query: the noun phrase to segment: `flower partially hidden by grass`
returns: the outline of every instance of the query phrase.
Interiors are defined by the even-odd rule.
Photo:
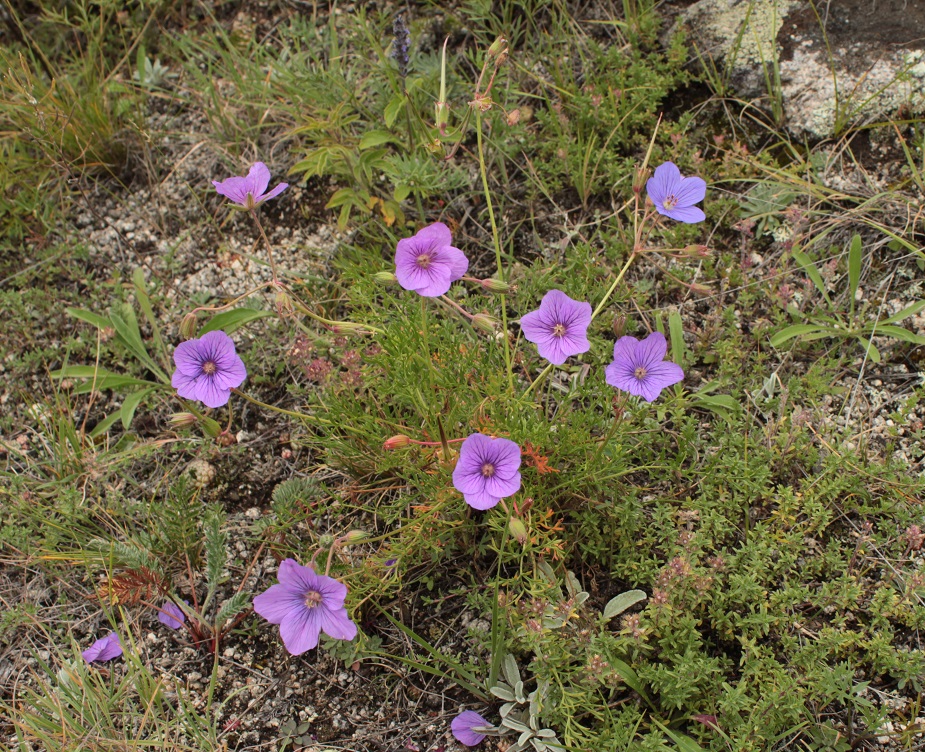
[[[181,608],[171,601],[166,601],[158,613],[158,621],[173,630],[179,629],[186,620],[186,616]]]
[[[288,183],[281,183],[270,191],[266,192],[271,176],[270,171],[264,163],[258,161],[250,169],[246,177],[234,176],[222,181],[212,181],[217,192],[239,205],[247,209],[252,209],[267,200],[276,197],[288,187]]]
[[[445,224],[437,222],[423,228],[412,237],[400,240],[397,245],[395,259],[397,280],[402,287],[426,297],[439,297],[448,291],[453,282],[461,278],[468,270],[468,259],[460,250],[452,246],[452,234]]]
[[[110,634],[96,641],[88,648],[81,653],[87,664],[97,661],[103,662],[111,660],[123,654],[123,650],[119,636],[116,632],[111,632]]]
[[[480,732],[483,730],[492,730],[494,727],[485,719],[479,714],[473,711],[463,711],[452,720],[451,725],[451,730],[455,738],[461,743],[467,746],[475,746],[482,742],[485,738],[486,734]]]
[[[349,617],[344,604],[348,591],[345,585],[330,577],[316,574],[311,567],[300,565],[291,558],[281,562],[278,573],[279,583],[254,598],[254,611],[272,623],[280,625],[280,634],[287,651],[294,655],[299,655],[317,646],[321,630],[334,639],[351,640],[357,636],[357,626]]]
[[[241,386],[247,375],[245,365],[236,352],[234,343],[228,335],[221,331],[212,331],[200,338],[189,340],[178,345],[173,355],[176,368],[171,383],[181,397],[200,401],[210,408],[221,407],[228,402],[231,389]]]
[[[562,365],[569,356],[587,352],[590,348],[590,343],[587,337],[587,329],[591,322],[592,310],[590,303],[575,301],[559,290],[551,290],[543,297],[539,309],[526,314],[519,321],[526,339],[538,345],[539,355],[556,365]]]
[[[521,486],[521,476],[519,472],[521,461],[521,449],[515,442],[508,439],[498,438],[493,439],[480,433],[476,433],[469,436],[462,444],[459,458],[452,474],[454,487],[463,494],[467,504],[478,510],[486,510],[495,506],[501,499],[517,492]]]
[[[606,369],[606,382],[610,385],[651,402],[655,400],[663,389],[681,381],[684,377],[683,370],[677,364],[664,360],[667,349],[667,343],[664,335],[659,332],[653,332],[641,341],[631,336],[621,337],[614,345],[614,360]]]
[[[646,182],[647,193],[659,213],[684,223],[696,223],[705,220],[705,212],[693,205],[705,199],[706,183],[701,177],[682,177],[679,168],[673,163],[669,161],[657,167],[653,177]]]

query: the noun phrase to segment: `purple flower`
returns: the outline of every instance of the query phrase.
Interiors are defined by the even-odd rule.
[[[172,601],[166,601],[162,607],[158,614],[158,620],[167,627],[174,630],[179,629],[186,620],[186,616],[183,610]],[[182,601],[188,605],[188,601]]]
[[[500,438],[493,439],[480,433],[476,433],[469,436],[462,444],[459,458],[452,474],[454,487],[463,494],[466,502],[475,509],[484,510],[494,507],[501,499],[517,492],[521,486],[521,476],[518,470],[521,463],[521,449],[515,442],[508,439]]]
[[[123,654],[123,649],[120,642],[119,635],[115,632],[111,632],[110,634],[94,642],[90,647],[82,652],[82,656],[87,663],[91,663],[95,661],[108,661]]]
[[[648,195],[655,205],[658,212],[675,220],[685,223],[696,223],[705,220],[705,212],[693,205],[705,199],[706,183],[702,178],[696,177],[682,178],[679,168],[669,160],[656,168],[654,176],[647,181],[646,186]]]
[[[279,583],[254,598],[254,610],[271,623],[280,625],[280,633],[286,649],[293,655],[299,655],[317,646],[321,630],[335,639],[351,640],[357,635],[357,627],[349,618],[344,602],[348,591],[345,585],[330,577],[315,574],[311,567],[300,565],[290,557],[281,563],[278,572]]]
[[[228,335],[221,331],[212,331],[197,339],[192,339],[178,345],[173,356],[177,369],[173,375],[171,383],[181,397],[200,401],[210,408],[216,408],[225,405],[229,399],[231,389],[238,387],[245,380],[247,373],[243,362],[236,352],[234,343]]]
[[[246,177],[234,176],[222,181],[212,181],[218,193],[226,197],[235,203],[248,209],[252,209],[267,200],[276,197],[288,187],[288,183],[281,183],[269,192],[265,193],[271,177],[270,171],[264,163],[258,161],[250,169]]]
[[[452,720],[451,725],[451,729],[454,737],[461,743],[467,746],[476,746],[486,737],[486,733],[481,733],[475,729],[493,729],[494,727],[489,723],[479,714],[473,711],[463,711]]]
[[[664,359],[667,349],[666,338],[659,332],[653,332],[641,341],[631,336],[621,337],[614,345],[614,360],[606,369],[606,383],[640,397],[649,402],[655,401],[662,389],[682,381],[684,374],[681,367]]]
[[[395,260],[397,280],[404,289],[414,291],[425,297],[437,297],[446,293],[454,281],[462,277],[468,269],[468,259],[460,250],[452,246],[452,237],[449,229],[445,224],[437,222],[423,228],[412,237],[400,240],[397,245]]]
[[[590,303],[575,301],[559,290],[550,290],[543,298],[538,310],[528,313],[521,318],[520,324],[526,340],[538,344],[539,355],[556,365],[562,365],[569,356],[586,352],[591,348],[586,333],[591,321],[592,309]]]

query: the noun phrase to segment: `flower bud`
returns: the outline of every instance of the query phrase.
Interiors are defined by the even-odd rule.
[[[501,55],[502,53],[506,53],[507,49],[507,40],[502,37],[498,37],[487,50],[487,55],[489,58]]]
[[[637,169],[634,178],[632,188],[634,193],[638,195],[642,194],[645,189],[648,176],[648,170],[644,169]]]
[[[206,436],[217,439],[222,432],[222,427],[218,422],[211,418],[203,417],[199,422],[201,429]]]
[[[515,108],[507,114],[506,118],[506,122],[508,126],[512,126],[516,125],[520,122],[521,118],[521,114],[520,110]]]
[[[362,530],[356,529],[347,532],[341,539],[342,545],[351,545],[359,543],[366,539],[368,537],[366,532]]]
[[[471,320],[471,323],[473,327],[486,333],[492,335],[496,333],[498,325],[498,320],[486,314],[479,313],[473,316]]]
[[[179,327],[179,335],[185,340],[191,339],[195,337],[197,328],[197,316],[195,312],[189,312],[183,319]]]
[[[498,279],[490,278],[481,280],[480,285],[487,291],[495,293],[508,293],[511,289],[512,286]]]
[[[449,109],[447,103],[443,101],[439,101],[435,103],[435,124],[440,133],[441,136],[445,136],[448,125]]]
[[[384,442],[383,447],[384,450],[389,451],[409,446],[411,442],[410,438],[406,435],[400,434],[391,437]]]
[[[624,336],[627,318],[621,314],[616,316],[613,322],[612,327],[614,333],[618,338]]]
[[[683,250],[684,254],[690,257],[709,257],[710,250],[707,246],[695,244],[686,246]]]
[[[521,546],[525,545],[528,539],[526,527],[523,521],[516,517],[510,517],[508,526],[511,534]]]
[[[385,285],[393,284],[397,282],[397,277],[393,272],[381,271],[373,275],[374,280],[378,283]]]
[[[332,324],[330,328],[334,334],[361,333],[368,331],[363,325],[347,321],[339,321]]]
[[[278,315],[282,318],[292,313],[293,309],[292,300],[286,292],[281,290],[276,293],[275,300],[275,305]]]
[[[186,428],[195,425],[199,420],[197,416],[189,412],[179,412],[171,415],[168,421],[173,428]]]

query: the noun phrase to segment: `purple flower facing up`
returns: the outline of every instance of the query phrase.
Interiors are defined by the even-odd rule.
[[[87,663],[108,661],[121,655],[123,651],[120,641],[119,635],[115,632],[111,632],[110,634],[96,641],[88,648],[82,652],[82,656]]]
[[[270,191],[266,192],[271,176],[270,171],[264,163],[258,161],[250,169],[246,177],[237,176],[231,177],[223,181],[212,181],[217,192],[239,205],[251,210],[266,200],[276,197],[288,187],[288,183],[281,183]]]
[[[256,612],[271,623],[280,625],[280,633],[286,649],[293,655],[299,655],[317,646],[321,630],[334,639],[351,640],[357,635],[357,627],[349,618],[344,602],[348,591],[345,585],[330,577],[315,574],[311,567],[300,565],[290,557],[281,563],[278,572],[279,584],[271,586],[267,591],[255,597],[253,604]]]
[[[468,259],[460,250],[452,246],[452,237],[449,229],[445,224],[438,222],[423,228],[412,237],[400,240],[397,245],[395,260],[397,280],[404,289],[416,292],[424,297],[437,297],[446,293],[453,282],[462,277],[468,269]]]
[[[467,504],[478,510],[486,510],[495,506],[501,499],[517,492],[521,486],[521,476],[519,472],[521,461],[521,449],[515,442],[508,439],[500,438],[493,439],[480,433],[476,433],[469,436],[462,444],[458,461],[452,475],[454,488],[463,494]]]
[[[705,212],[693,205],[705,199],[706,189],[706,182],[700,177],[682,177],[679,168],[669,160],[656,168],[654,175],[646,184],[647,193],[659,213],[684,223],[696,223],[705,220]]]
[[[451,730],[455,738],[461,743],[467,746],[477,746],[487,735],[475,729],[493,730],[495,728],[489,723],[479,714],[473,711],[463,711],[452,720],[451,725]]]
[[[538,310],[528,313],[521,318],[520,323],[525,339],[537,344],[539,355],[556,365],[562,365],[569,356],[587,352],[591,347],[586,333],[591,321],[592,309],[590,303],[575,301],[559,290],[551,290],[544,295]]]
[[[245,365],[236,352],[234,343],[228,335],[221,331],[212,331],[197,339],[192,339],[178,345],[173,355],[176,367],[171,383],[181,397],[200,401],[210,408],[221,407],[228,402],[231,389],[241,386],[247,375]]]
[[[659,332],[653,332],[641,341],[631,336],[621,337],[614,345],[614,360],[606,369],[606,383],[651,402],[657,398],[662,389],[681,381],[684,376],[683,370],[677,364],[664,360],[667,349],[667,343],[664,335]]]
[[[179,629],[186,620],[186,616],[183,610],[172,601],[166,601],[162,607],[158,614],[158,621],[173,630]],[[188,605],[188,601],[182,601]]]

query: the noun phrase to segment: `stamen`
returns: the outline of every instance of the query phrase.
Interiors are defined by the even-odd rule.
[[[635,378],[641,381],[646,377],[647,371],[645,367],[640,366],[635,369],[634,374]]]
[[[552,332],[553,336],[560,338],[564,336],[566,332],[566,328],[562,323],[558,323],[553,327]]]
[[[428,269],[432,261],[431,256],[427,253],[422,253],[417,257],[416,262],[418,266],[422,269]]]
[[[202,368],[203,372],[207,375],[212,375],[216,373],[217,367],[214,361],[209,360],[202,364]]]
[[[316,591],[309,591],[306,595],[304,603],[309,609],[314,608],[320,604],[322,600],[322,597],[320,593]]]
[[[483,477],[487,478],[491,478],[495,473],[495,467],[491,462],[487,462],[482,465],[481,469],[481,473]]]

